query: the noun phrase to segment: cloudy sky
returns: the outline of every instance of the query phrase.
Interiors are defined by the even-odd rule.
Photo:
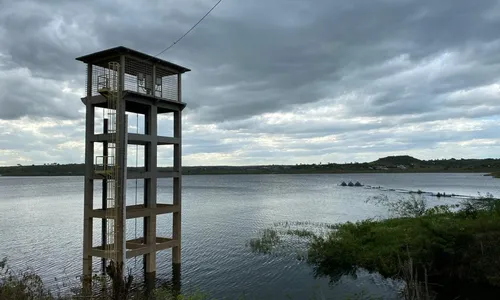
[[[160,57],[192,69],[183,79],[183,100],[188,103],[183,120],[183,165],[253,164],[370,161],[386,155],[409,154],[421,159],[498,157],[500,150],[500,1],[438,0],[224,0],[201,24],[179,43]],[[0,0],[0,165],[84,162],[84,107],[79,98],[84,96],[85,66],[74,57],[121,45],[155,55],[182,35],[212,7],[217,0],[97,1],[30,0],[20,1]],[[162,120],[161,134],[172,132],[168,120]],[[161,162],[169,162],[167,151],[162,151]]]

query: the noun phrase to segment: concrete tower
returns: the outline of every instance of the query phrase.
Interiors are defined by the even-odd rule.
[[[143,255],[146,276],[154,276],[156,272],[156,251],[172,248],[172,263],[177,266],[181,261],[181,181],[182,177],[181,160],[181,113],[186,104],[181,101],[181,74],[190,71],[189,69],[125,47],[117,47],[76,58],[87,65],[86,97],[81,100],[86,106],[85,158],[83,256],[83,278],[89,278],[92,274],[92,257],[101,258],[103,267],[108,263],[120,267],[124,270],[127,259]],[[144,180],[144,198],[141,204],[126,205],[127,178]],[[157,149],[158,145],[173,145],[173,168],[167,172],[160,172],[157,168]],[[157,202],[157,178],[173,178],[173,200],[168,204]],[[127,167],[127,145],[142,145],[144,149],[144,167],[132,169]],[[157,237],[157,215],[173,213],[172,236]],[[173,136],[158,136],[158,114],[173,114]],[[143,230],[142,237],[127,240],[126,219],[143,218]],[[128,131],[128,112],[144,116],[144,134],[132,133]],[[107,111],[102,132],[96,132],[96,108],[102,108]],[[94,202],[94,187],[96,180],[102,184],[102,205]],[[102,228],[99,243],[95,243],[94,220],[100,220]],[[96,143],[102,143],[102,153],[95,153]]]

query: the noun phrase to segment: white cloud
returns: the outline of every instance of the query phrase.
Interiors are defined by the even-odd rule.
[[[467,0],[447,0],[431,2],[412,1],[400,2],[380,0],[370,1],[317,1],[313,7],[297,1],[276,0],[270,3],[259,1],[231,1],[223,4],[189,35],[162,57],[193,69],[183,79],[184,101],[188,103],[183,122],[183,160],[186,165],[247,164],[364,161],[387,155],[408,154],[421,158],[497,156],[500,106],[500,40],[495,29],[499,26],[498,3],[483,1],[472,6]],[[119,44],[155,54],[190,28],[211,5],[206,1],[156,1],[146,6],[133,1],[83,2],[45,1],[4,2],[0,14],[0,165],[9,165],[18,163],[83,162],[84,140],[84,108],[80,100],[84,93],[84,66],[73,58]],[[173,135],[171,116],[160,116],[159,135]],[[166,151],[158,157],[161,164],[171,164],[171,154]],[[129,125],[131,132],[136,130],[136,119],[132,114]],[[131,147],[129,163],[135,165],[135,152]],[[134,21],[123,17],[134,13]],[[99,127],[101,119],[98,111],[96,120]],[[104,13],[95,16],[95,8]]]

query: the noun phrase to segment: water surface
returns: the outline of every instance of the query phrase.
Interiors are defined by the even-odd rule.
[[[259,230],[271,227],[275,222],[294,221],[335,223],[388,215],[386,209],[364,201],[368,198],[383,193],[391,197],[403,196],[398,192],[337,186],[342,181],[359,181],[365,185],[380,186],[395,189],[417,190],[474,196],[489,193],[500,195],[500,180],[478,174],[335,174],[308,175],[219,175],[183,177],[182,280],[182,291],[201,290],[213,296],[231,299],[244,294],[250,299],[306,299],[312,298],[341,299],[363,291],[389,299],[395,299],[396,284],[383,280],[378,276],[361,272],[357,280],[346,278],[333,286],[324,278],[315,279],[310,267],[292,257],[277,256],[252,253],[246,245],[250,239],[258,236]],[[81,273],[83,210],[83,177],[0,177],[0,256],[8,256],[11,265],[17,267],[30,266],[41,275],[48,284],[54,285],[62,279],[71,279]],[[158,276],[167,280],[171,279],[170,250],[158,253]],[[127,192],[127,203],[142,203],[142,181],[129,180]],[[158,182],[159,202],[172,203],[172,180],[166,179]],[[171,233],[171,216],[162,215],[158,219],[158,235],[167,236]],[[132,238],[142,232],[141,222],[127,220],[127,237]],[[451,198],[428,198],[432,204],[452,203],[460,200]],[[136,271],[142,267],[141,258],[128,260],[128,266]],[[95,220],[95,246],[99,243],[100,221]],[[96,184],[96,203],[99,203],[100,185]],[[95,270],[100,267],[96,259]]]

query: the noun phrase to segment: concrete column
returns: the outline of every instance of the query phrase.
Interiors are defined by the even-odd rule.
[[[172,248],[172,259],[173,264],[181,264],[181,199],[182,177],[182,142],[182,113],[181,110],[174,112],[174,137],[179,139],[179,143],[174,145],[174,172],[178,172],[178,177],[174,177],[173,184],[173,204],[179,206],[179,211],[174,213],[173,214],[173,239],[177,241],[178,245]],[[181,102],[181,75],[178,73],[178,101]]]
[[[104,250],[107,243],[107,219],[102,217],[101,224],[101,238],[102,250]],[[102,183],[102,206],[103,210],[107,210],[107,198],[108,180],[103,178]],[[110,163],[107,159],[108,153],[108,142],[103,142],[103,149],[104,163]],[[107,274],[105,273],[106,267],[106,258],[101,258],[101,264],[102,274]],[[103,127],[103,133],[106,134],[108,133],[108,120],[107,118],[102,121],[104,122]]]
[[[117,119],[117,130],[118,138],[116,158],[119,167],[116,179],[116,198],[115,202],[117,207],[117,215],[115,219],[115,226],[116,238],[115,242],[116,251],[118,252],[117,263],[124,263],[123,270],[125,270],[126,254],[126,199],[127,177],[127,171],[128,121],[127,116],[125,113],[126,110],[125,103],[122,98],[123,94],[125,61],[125,57],[122,55],[120,59],[120,64],[119,87],[117,111],[116,115]]]
[[[173,264],[172,267],[172,286],[174,293],[175,296],[179,295],[181,290],[181,265],[179,264]]]
[[[86,114],[85,154],[85,168],[84,191],[84,210],[83,239],[83,269],[84,289],[90,289],[91,284],[92,266],[92,258],[91,253],[93,234],[93,228],[92,217],[90,217],[90,213],[93,208],[93,178],[94,168],[93,164],[94,152],[94,143],[91,141],[94,134],[94,115],[95,111],[94,107],[90,102],[92,95],[92,65],[88,63],[87,74],[87,91]]]
[[[145,157],[146,169],[151,173],[151,178],[146,180],[145,192],[145,206],[153,209],[151,215],[144,218],[144,234],[145,242],[149,247],[149,253],[144,256],[145,272],[147,277],[151,279],[154,275],[156,271],[156,222],[157,216],[155,211],[157,202],[157,139],[157,106],[151,105],[147,115],[145,116],[146,124],[146,134],[151,135],[151,142],[146,145]]]

